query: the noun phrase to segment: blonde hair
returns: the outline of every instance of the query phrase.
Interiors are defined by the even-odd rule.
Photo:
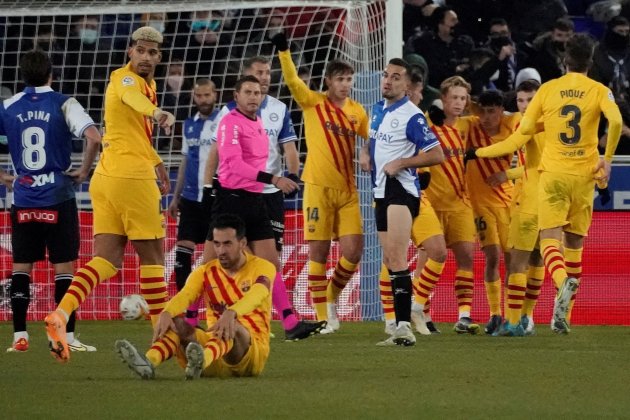
[[[444,80],[440,85],[440,91],[442,95],[446,95],[450,88],[457,87],[464,87],[469,94],[471,90],[471,85],[463,78],[460,76],[453,76]]]
[[[163,41],[163,37],[161,33],[152,27],[148,26],[143,26],[134,31],[132,35],[132,41],[135,42],[142,40],[143,41],[151,42],[155,42],[161,45]]]

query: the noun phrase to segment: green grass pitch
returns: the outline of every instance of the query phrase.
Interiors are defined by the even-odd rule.
[[[317,336],[301,342],[284,343],[279,323],[272,326],[277,338],[272,339],[271,355],[263,375],[257,378],[183,380],[183,371],[172,361],[162,365],[153,381],[142,381],[120,362],[112,346],[117,338],[126,338],[143,350],[149,345],[151,334],[148,322],[80,322],[81,340],[98,347],[97,353],[73,353],[69,365],[57,364],[48,353],[42,323],[30,323],[31,348],[26,354],[2,353],[0,357],[0,418],[115,418],[164,419],[168,418],[245,419],[272,418],[300,419],[337,418],[411,419],[428,418],[521,418],[525,419],[630,418],[630,329],[626,327],[575,327],[569,336],[556,336],[544,325],[538,325],[538,336],[522,338],[495,338],[484,336],[459,336],[451,331],[451,325],[440,324],[442,335],[426,337],[418,336],[417,346],[408,348],[378,348],[375,343],[385,338],[382,322],[343,323],[339,333],[328,336]],[[8,347],[13,332],[9,323],[0,323],[0,336]]]

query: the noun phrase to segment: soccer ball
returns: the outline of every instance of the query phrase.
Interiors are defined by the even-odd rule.
[[[137,294],[132,294],[123,297],[120,303],[119,309],[123,320],[127,320],[128,321],[141,319],[149,313],[149,308],[147,303],[141,295]]]

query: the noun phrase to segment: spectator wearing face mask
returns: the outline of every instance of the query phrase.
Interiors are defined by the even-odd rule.
[[[223,86],[226,82],[221,79],[221,75],[225,74],[229,64],[233,60],[230,56],[231,33],[226,33],[225,27],[229,22],[222,11],[207,11],[199,10],[191,13],[191,20],[181,19],[177,22],[176,32],[172,56],[185,62],[185,74],[195,75],[200,78],[209,78],[218,86]],[[220,101],[225,101],[224,97]]]
[[[568,39],[573,35],[574,29],[574,24],[569,18],[558,18],[555,23],[552,30],[541,35],[535,39],[533,44],[535,52],[529,66],[536,68],[540,74],[543,83],[556,78],[560,77],[565,74],[564,58],[565,54],[565,46]]]
[[[159,86],[158,92],[163,92],[160,101],[162,109],[170,112],[175,115],[176,122],[173,127],[173,136],[165,136],[160,133],[157,142],[159,150],[170,150],[172,137],[175,141],[172,147],[179,148],[181,140],[181,130],[183,121],[190,115],[192,102],[191,97],[193,82],[185,73],[185,67],[182,61],[174,59],[167,68],[165,78],[157,81]]]
[[[173,31],[170,24],[168,20],[167,13],[163,12],[148,12],[150,13],[145,13],[140,16],[140,22],[139,27],[143,26],[147,26],[151,27],[155,29],[163,35],[164,41],[162,45],[162,51],[167,50],[171,48],[173,41]]]
[[[75,96],[85,107],[92,118],[97,121],[101,119],[100,115],[103,104],[103,96],[109,72],[108,65],[117,66],[124,62],[124,57],[119,54],[114,57],[110,56],[111,48],[111,38],[101,34],[100,16],[95,15],[89,16],[79,16],[73,22],[67,43],[62,89],[64,93]]]
[[[457,34],[458,18],[456,13],[448,7],[437,7],[431,16],[432,24],[432,29],[424,32],[421,36],[409,40],[410,45],[405,46],[408,52],[421,55],[426,61],[431,70],[428,81],[431,86],[439,86],[443,80],[465,70],[468,65],[468,57],[474,46],[474,42],[469,36]]]
[[[595,48],[593,58],[593,65],[589,73],[590,77],[610,88],[620,109],[623,119],[622,136],[617,149],[617,154],[630,154],[630,25],[630,21],[624,17],[618,16],[608,21],[606,30],[600,42]],[[606,136],[601,129],[602,138],[605,142]],[[605,143],[600,142],[600,146],[605,148]]]

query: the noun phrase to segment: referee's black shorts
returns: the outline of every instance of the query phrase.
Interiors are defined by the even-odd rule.
[[[222,214],[233,214],[242,218],[245,223],[246,229],[246,235],[248,242],[257,241],[268,239],[274,239],[275,237],[262,193],[256,193],[238,189],[234,189],[218,188],[212,209],[212,215],[213,219]],[[213,237],[212,233],[212,229],[209,229],[206,240],[212,241]]]
[[[181,241],[185,240],[194,242],[196,244],[204,243],[211,223],[211,209],[206,207],[205,203],[191,200],[181,197],[178,204],[180,214],[176,240]]]
[[[273,231],[277,250],[280,251],[282,250],[285,225],[284,226],[285,219],[284,194],[281,190],[273,193],[263,194],[263,198],[271,224]]]

